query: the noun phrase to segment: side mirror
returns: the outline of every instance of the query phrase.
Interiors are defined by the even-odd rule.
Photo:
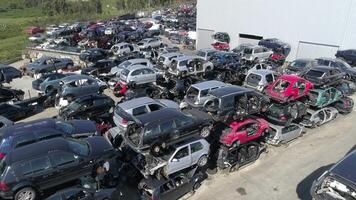
[[[179,159],[174,158],[173,157],[172,162],[179,162]]]

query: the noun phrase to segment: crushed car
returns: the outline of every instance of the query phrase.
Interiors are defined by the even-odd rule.
[[[267,138],[267,143],[275,146],[279,146],[282,144],[286,144],[291,141],[301,136],[304,132],[304,127],[298,124],[292,123],[286,126],[281,126],[269,123],[269,130]]]
[[[326,123],[331,121],[337,117],[338,113],[339,113],[337,109],[333,107],[323,107],[325,108],[317,109],[318,110],[309,109],[307,110],[307,114],[305,115],[304,116],[300,123],[302,125],[305,127],[312,128],[316,128],[314,127],[320,126]]]

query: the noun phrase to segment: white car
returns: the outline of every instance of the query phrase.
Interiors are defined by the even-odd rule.
[[[307,113],[303,118],[303,120],[299,123],[302,125],[306,127],[313,128],[320,126],[336,118],[338,114],[339,113],[337,109],[332,107],[327,107],[316,110],[309,109],[308,108]]]
[[[150,49],[154,48],[163,47],[163,42],[160,38],[156,37],[154,38],[148,38],[144,39],[137,43],[137,47],[138,46],[140,50],[145,49]]]
[[[202,58],[195,56],[182,56],[172,59],[172,61],[170,67],[168,68],[168,72],[173,75],[178,76],[199,75],[200,75],[213,70],[214,66],[212,62],[203,60]]]
[[[153,68],[153,65],[150,60],[146,59],[142,59],[138,58],[140,59],[132,59],[125,61],[119,65],[115,67],[111,68],[110,74],[113,75],[119,76],[122,70],[134,65],[142,65]]]
[[[158,57],[156,65],[165,69],[167,69],[170,65],[172,61],[172,59],[179,57],[185,56],[182,53],[178,52],[174,52],[172,53],[164,53],[162,54]]]
[[[134,45],[127,43],[120,43],[113,45],[110,50],[114,55],[121,55],[127,53],[134,52],[132,51],[137,51],[139,50],[137,46],[135,45]]]
[[[265,47],[264,47],[257,45],[256,46],[248,47],[243,50],[242,55],[242,59],[249,61],[250,61],[254,62],[267,60],[273,53],[273,51]]]

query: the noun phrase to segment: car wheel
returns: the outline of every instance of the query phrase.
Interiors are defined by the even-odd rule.
[[[210,135],[211,129],[211,128],[207,126],[205,127],[204,127],[201,129],[200,136],[204,138],[206,138]]]
[[[208,157],[205,155],[204,155],[201,157],[200,158],[197,163],[198,166],[200,167],[204,167],[208,162]]]
[[[26,188],[23,188],[16,192],[15,196],[15,200],[35,200],[37,195],[36,196],[36,192],[33,188],[29,187],[24,187]]]

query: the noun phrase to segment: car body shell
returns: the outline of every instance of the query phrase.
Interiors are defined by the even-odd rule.
[[[308,108],[307,113],[303,118],[303,120],[299,123],[305,127],[312,128],[322,125],[336,118],[338,114],[339,113],[337,109],[332,107],[326,107],[316,110],[309,109]]]
[[[137,43],[137,47],[138,46],[140,50],[146,49],[155,48],[162,46],[163,44],[162,40],[159,38],[148,38],[144,39]]]
[[[309,94],[308,103],[311,106],[315,107],[319,107],[319,108],[327,106],[337,101],[342,97],[342,93],[338,90],[336,88],[330,87],[329,88],[323,89],[314,89],[310,90]]]
[[[317,61],[314,59],[297,59],[293,61],[292,61],[288,66],[283,69],[283,73],[287,74],[294,75],[302,76],[312,68],[315,66],[317,66]]]
[[[270,127],[269,131],[269,135],[267,141],[267,143],[273,145],[278,146],[278,145],[287,143],[297,138],[302,135],[304,131],[304,127],[294,123],[290,124],[286,126],[280,126],[273,124],[269,123],[269,127]]]
[[[138,47],[134,45],[127,43],[119,43],[114,45],[113,45],[110,50],[114,55],[119,55],[132,52],[134,51],[138,51]]]
[[[114,67],[110,70],[110,74],[118,76],[120,76],[120,74],[122,70],[127,68],[131,66],[138,65],[143,65],[148,67],[152,67],[153,69],[153,66],[150,60],[143,58],[138,58],[134,59],[131,59],[123,62],[119,65],[115,67]]]
[[[306,114],[309,107],[308,105],[303,103],[299,101],[293,101],[292,103],[286,104],[273,103],[268,106],[267,111],[263,114],[268,121],[273,123],[274,124],[278,125],[283,126],[289,125],[292,121],[297,121],[302,118]]]
[[[173,58],[175,58],[179,57],[184,56],[182,53],[176,52],[172,52],[174,53],[164,53],[160,55],[159,56],[157,60],[157,64],[156,62],[157,67],[165,69],[168,69],[171,63]]]
[[[339,84],[342,80],[344,78],[345,74],[338,69],[332,67],[326,66],[315,66],[307,72],[304,76],[305,79],[311,82],[316,86],[323,87],[331,86]]]
[[[152,83],[156,82],[158,74],[157,70],[153,69],[155,68],[145,66],[143,65],[132,65],[134,66],[130,66],[125,69],[122,70],[120,74],[120,80],[127,85],[138,85],[143,84]]]
[[[262,69],[258,70],[255,70],[249,71],[246,77],[243,85],[246,87],[248,87],[256,90],[260,92],[262,92],[268,85],[272,83],[276,80],[278,76],[274,71],[266,69]]]
[[[242,53],[242,59],[249,61],[263,61],[268,59],[273,53],[274,52],[270,50],[265,47],[260,46],[256,45],[257,46],[249,47],[245,48]]]
[[[169,73],[176,76],[189,75],[198,75],[206,73],[213,70],[214,66],[212,62],[206,61],[196,56],[183,56],[181,57],[173,58],[170,66],[168,69],[168,73]]]

